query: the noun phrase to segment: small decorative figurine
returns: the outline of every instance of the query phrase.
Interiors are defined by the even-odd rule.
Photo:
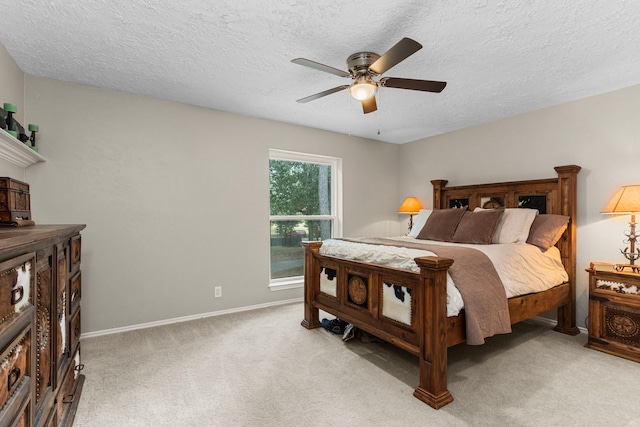
[[[36,146],[36,134],[39,130],[39,126],[34,124],[28,124],[28,129],[31,133],[29,139],[31,146],[31,147],[34,151],[38,152],[38,148]]]

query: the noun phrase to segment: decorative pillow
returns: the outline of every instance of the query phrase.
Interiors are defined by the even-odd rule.
[[[424,226],[428,218],[431,214],[433,210],[427,209],[421,209],[416,217],[415,217],[413,226],[411,230],[408,234],[409,237],[417,237],[417,236]]]
[[[504,209],[490,209],[474,212],[469,211],[465,212],[461,219],[453,236],[452,241],[458,243],[483,244],[490,244],[498,223],[504,212]]]
[[[550,214],[541,214],[536,217],[531,227],[527,243],[537,246],[544,251],[545,251],[557,243],[568,226],[569,216]]]
[[[417,235],[417,239],[444,241],[451,241],[457,226],[467,209],[466,208],[437,209],[432,212],[421,231]]]
[[[523,243],[527,240],[531,226],[538,213],[538,210],[525,208],[507,208],[499,221],[492,239],[492,243]],[[475,207],[474,212],[481,211],[485,209]]]

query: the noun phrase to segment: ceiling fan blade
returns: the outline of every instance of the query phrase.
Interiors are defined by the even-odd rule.
[[[307,97],[300,99],[297,100],[298,103],[304,103],[323,97],[340,91],[349,88],[349,85],[343,85],[334,88],[323,91]]]
[[[312,68],[317,70],[326,72],[342,77],[351,77],[350,73],[333,67],[329,66],[313,61],[303,58],[296,58],[290,62]]]
[[[409,38],[404,38],[386,52],[369,67],[370,70],[379,75],[384,73],[402,61],[422,48],[422,45],[414,40]]]
[[[362,105],[364,113],[365,114],[367,114],[376,111],[377,109],[376,97],[372,95],[372,97],[366,100],[362,101]]]
[[[440,93],[445,87],[447,83],[439,81],[420,80],[401,78],[387,77],[380,80],[380,85],[384,87],[396,88],[422,91]]]

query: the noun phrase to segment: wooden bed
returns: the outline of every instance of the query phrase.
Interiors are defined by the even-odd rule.
[[[437,257],[423,257],[414,259],[420,269],[418,273],[325,256],[318,253],[323,242],[304,242],[305,264],[304,319],[301,325],[308,329],[320,327],[319,309],[334,315],[373,335],[391,343],[419,357],[420,373],[419,384],[414,392],[414,396],[437,409],[453,401],[453,396],[447,388],[447,348],[465,341],[465,327],[464,310],[456,317],[446,317],[446,273],[454,260]],[[433,207],[437,209],[468,205],[471,210],[490,201],[498,201],[505,207],[538,207],[542,213],[566,215],[570,217],[569,225],[557,245],[569,278],[567,282],[543,292],[510,298],[508,302],[511,324],[557,308],[557,325],[554,330],[571,335],[579,334],[575,320],[576,224],[576,181],[580,166],[570,165],[555,167],[557,178],[449,187],[446,180],[433,180]],[[413,297],[411,325],[406,325],[382,316],[382,287],[385,282],[400,284],[411,289]],[[322,269],[336,270],[337,290],[336,297],[320,292],[320,275]],[[364,298],[358,305],[349,297],[348,288],[355,278]]]

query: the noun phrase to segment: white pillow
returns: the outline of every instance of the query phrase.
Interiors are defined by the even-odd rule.
[[[427,209],[421,209],[418,214],[414,219],[413,226],[411,230],[408,234],[409,237],[417,237],[417,236],[424,226],[428,218],[431,214],[433,210]]]
[[[498,223],[492,239],[492,243],[526,243],[531,226],[538,212],[536,209],[520,208],[507,208]],[[475,211],[485,210],[478,207],[473,210]]]

